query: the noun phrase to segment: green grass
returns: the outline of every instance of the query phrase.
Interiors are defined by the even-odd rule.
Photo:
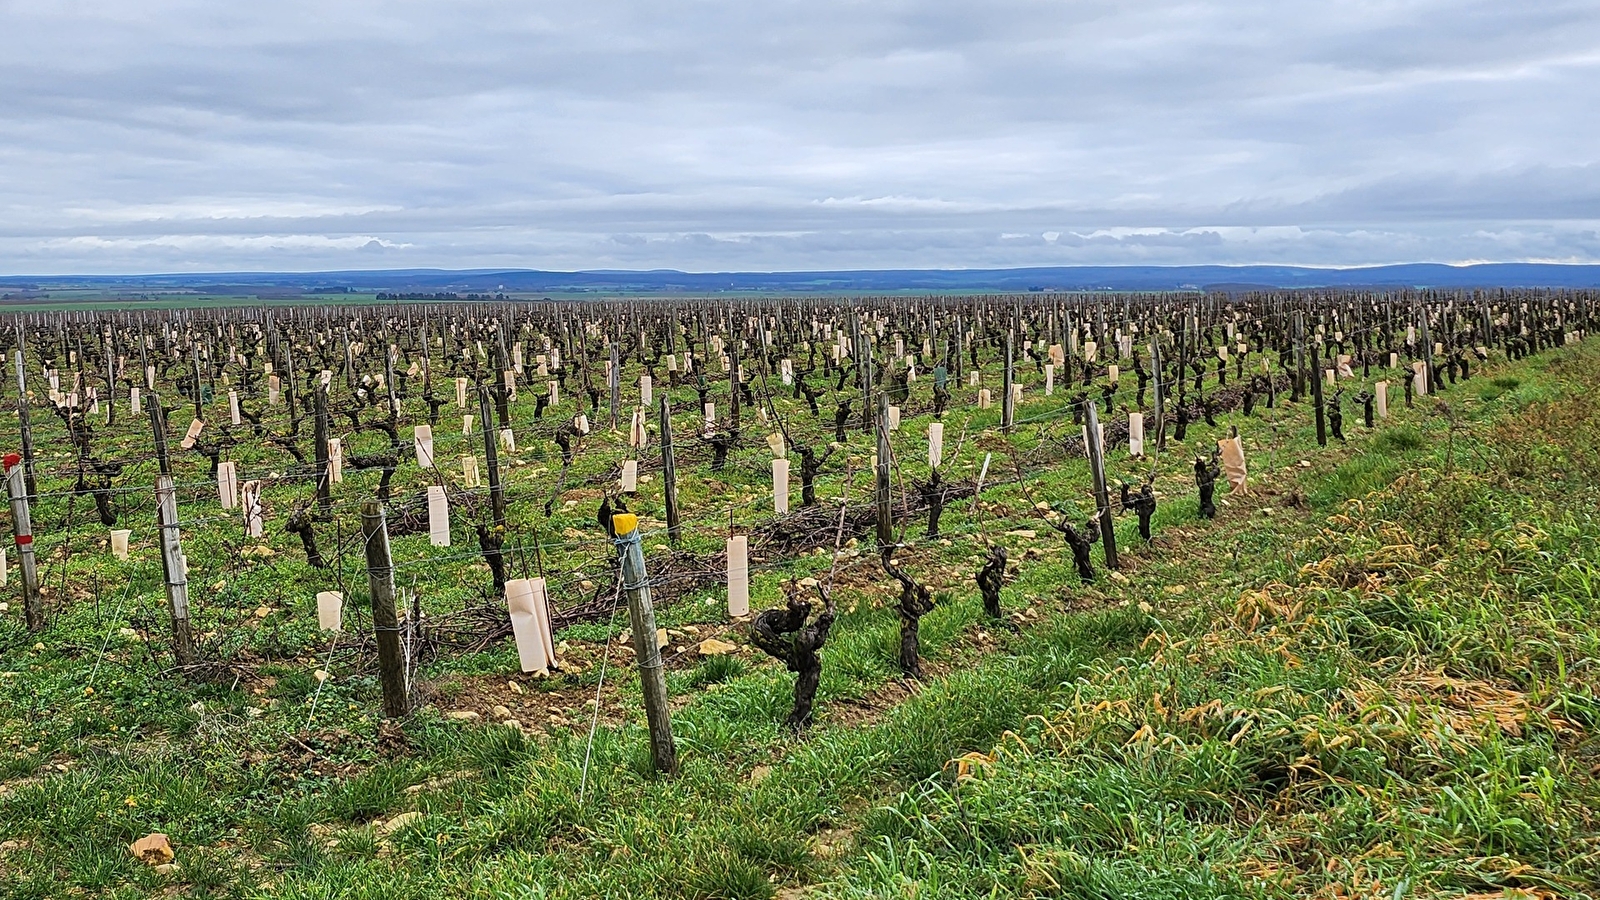
[[[674,780],[651,774],[633,670],[613,659],[592,752],[585,739],[599,669],[523,685],[529,695],[567,697],[566,720],[539,733],[447,720],[442,713],[515,668],[509,648],[450,656],[424,673],[436,701],[396,730],[380,730],[373,677],[346,667],[316,691],[327,648],[300,614],[277,611],[255,626],[255,607],[297,610],[312,576],[297,567],[220,566],[191,580],[227,583],[207,596],[216,652],[255,663],[242,684],[166,677],[156,576],[132,563],[99,570],[133,585],[122,618],[109,588],[97,609],[81,598],[38,649],[10,624],[0,694],[0,842],[0,897],[189,895],[199,897],[767,897],[801,888],[814,897],[1090,897],[1493,896],[1510,887],[1589,897],[1600,862],[1595,729],[1600,727],[1599,413],[1600,353],[1579,346],[1513,364],[1404,409],[1372,434],[1350,420],[1350,444],[1319,451],[1303,404],[1240,422],[1251,443],[1252,494],[1227,498],[1217,522],[1198,521],[1184,454],[1215,437],[1203,428],[1161,461],[1155,544],[1140,542],[1130,516],[1118,522],[1124,577],[1080,584],[1062,544],[1010,484],[990,488],[985,521],[956,506],[944,520],[950,543],[919,545],[916,566],[938,590],[939,606],[922,624],[931,677],[907,690],[894,669],[895,619],[870,550],[842,561],[839,619],[825,651],[818,726],[800,739],[783,732],[794,677],[758,654],[708,658],[669,673],[683,772]],[[1019,573],[1004,593],[1016,630],[985,621],[973,583],[979,531],[1006,542]],[[181,872],[161,877],[126,854],[127,842],[158,829],[173,837]],[[1030,475],[1033,499],[1082,496],[1083,464],[1061,460]],[[829,557],[790,561],[757,581],[757,605],[777,603],[782,576],[827,572]],[[699,593],[661,612],[669,629],[721,618]],[[602,623],[569,627],[559,639],[585,645],[612,635]],[[471,596],[466,587],[428,594],[441,612]],[[1115,458],[1112,478],[1141,476],[1149,464]],[[107,634],[111,651],[86,694],[87,671]],[[146,642],[121,636],[123,623],[144,624]],[[1015,446],[1037,446],[1047,434],[1024,429]],[[577,527],[586,508],[551,527]],[[955,465],[982,460],[969,445]]]

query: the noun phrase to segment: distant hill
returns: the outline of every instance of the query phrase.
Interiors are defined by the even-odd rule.
[[[211,294],[284,296],[300,293],[338,293],[344,291],[498,293],[569,293],[710,294],[732,292],[812,293],[958,291],[1243,290],[1331,287],[1600,287],[1600,265],[1505,263],[1473,265],[1411,264],[1341,269],[1286,266],[1095,266],[994,269],[954,269],[691,273],[667,270],[562,272],[516,269],[441,270],[428,269],[275,273],[185,273],[117,276],[0,276],[0,290],[45,291],[76,287],[114,291],[194,290]]]

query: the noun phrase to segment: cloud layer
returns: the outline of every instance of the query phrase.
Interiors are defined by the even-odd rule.
[[[763,269],[1258,262],[1344,265],[1422,260],[1600,261],[1600,12],[1594,3],[1412,0],[1169,2],[693,2],[281,2],[253,4],[167,0],[0,1],[0,273],[440,267]]]

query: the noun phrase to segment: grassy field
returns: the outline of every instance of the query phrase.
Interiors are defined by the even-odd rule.
[[[128,639],[111,604],[136,581],[116,568],[36,645],[8,613],[0,647],[0,896],[482,897],[1437,897],[1594,896],[1600,864],[1600,520],[1600,351],[1583,345],[1492,369],[1367,431],[1347,414],[1350,444],[1317,449],[1304,404],[1260,414],[1272,450],[1252,455],[1252,492],[1228,498],[1215,522],[1198,519],[1187,461],[1176,453],[1162,463],[1154,545],[1119,524],[1125,568],[1084,585],[1032,501],[1082,496],[1081,463],[1035,473],[1026,496],[1007,484],[985,492],[983,518],[952,507],[945,541],[922,541],[915,558],[939,602],[922,624],[928,676],[920,685],[896,677],[890,593],[870,551],[845,557],[837,590],[843,611],[825,651],[818,725],[799,739],[781,730],[794,677],[755,652],[691,661],[670,672],[683,773],[672,781],[650,775],[635,674],[611,647],[622,623],[578,625],[561,634],[579,671],[541,682],[518,675],[510,646],[444,660],[422,673],[433,704],[401,725],[381,722],[372,678],[318,680],[315,653],[242,682],[189,683],[165,674],[159,651]],[[986,620],[973,583],[983,533],[1008,545],[1018,576],[1005,590],[1008,622]],[[258,647],[274,639],[247,611],[270,600],[268,574],[221,578],[210,600],[240,609]],[[664,611],[664,623],[688,639],[725,631],[710,593]],[[179,869],[164,874],[131,858],[126,845],[153,830],[171,835]],[[775,604],[782,576],[828,571],[830,556],[796,560],[757,582],[755,604]],[[532,728],[498,726],[498,708]]]

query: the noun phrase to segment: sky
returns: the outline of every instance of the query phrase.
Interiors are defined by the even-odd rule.
[[[1600,261],[1600,2],[1486,0],[1148,0],[948,1],[722,0],[679,2],[436,0],[268,0],[0,0],[0,275],[403,268],[676,269],[692,271],[1263,263],[1342,266],[1422,261]]]

